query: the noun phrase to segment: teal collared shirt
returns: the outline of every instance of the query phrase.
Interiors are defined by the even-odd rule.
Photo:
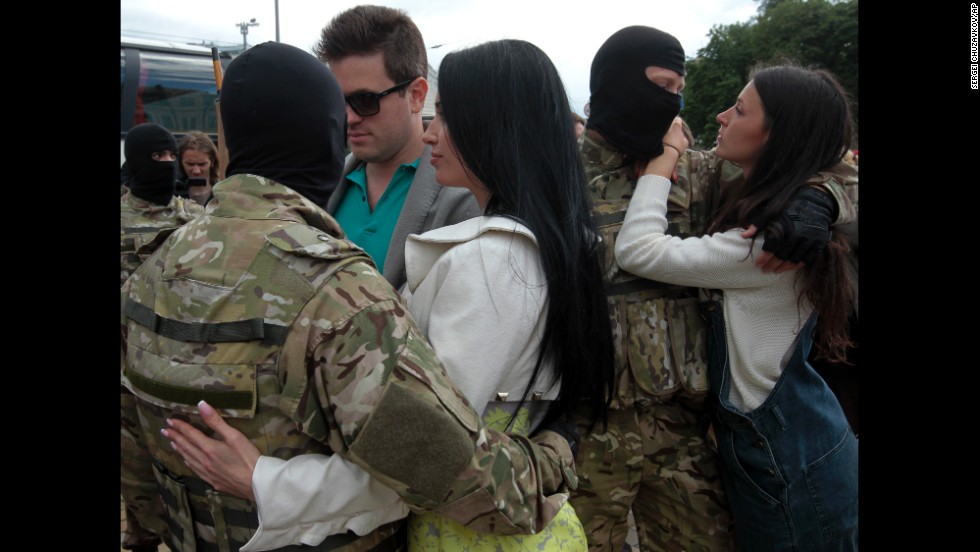
[[[384,265],[393,232],[415,175],[421,156],[412,163],[400,165],[393,176],[385,191],[372,211],[367,200],[366,165],[363,164],[345,177],[352,183],[338,205],[334,216],[349,239],[362,248],[373,258],[379,270],[384,274]]]

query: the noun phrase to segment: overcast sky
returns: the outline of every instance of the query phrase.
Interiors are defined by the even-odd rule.
[[[756,12],[758,5],[755,0],[633,0],[560,1],[550,0],[428,0],[382,1],[278,0],[279,40],[310,52],[322,29],[334,15],[359,4],[373,3],[404,9],[419,28],[428,48],[429,63],[437,69],[443,56],[453,50],[491,40],[510,38],[528,40],[546,52],[558,68],[567,89],[572,109],[581,114],[589,96],[589,70],[592,58],[605,39],[623,27],[640,24],[658,28],[674,35],[680,40],[689,59],[707,44],[709,31],[713,25],[748,21]],[[197,43],[241,44],[243,38],[239,24],[254,19],[260,24],[248,28],[247,40],[249,45],[276,40],[276,0],[121,0],[121,32],[128,36]]]

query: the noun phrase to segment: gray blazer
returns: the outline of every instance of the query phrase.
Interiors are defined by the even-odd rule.
[[[431,147],[427,145],[421,157],[411,186],[393,232],[385,262],[384,277],[398,290],[407,281],[404,246],[409,234],[420,234],[429,230],[458,223],[482,214],[473,194],[465,188],[440,186],[435,179],[435,170],[430,163]],[[346,176],[364,163],[351,154],[347,157],[343,173],[343,177],[327,202],[327,211],[333,215],[350,184]]]

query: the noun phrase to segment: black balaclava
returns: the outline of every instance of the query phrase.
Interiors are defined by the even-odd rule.
[[[608,38],[595,55],[591,66],[589,115],[587,126],[596,130],[613,146],[635,159],[649,159],[660,155],[663,151],[662,139],[680,110],[681,96],[665,90],[650,81],[644,72],[648,66],[657,66],[676,71],[683,76],[685,58],[683,48],[675,37],[652,27],[630,26],[618,31]]]
[[[153,123],[144,123],[131,128],[125,137],[124,150],[129,176],[128,185],[133,195],[141,199],[160,205],[168,205],[173,197],[177,173],[176,161],[155,161],[150,157],[153,153],[168,150],[176,156],[177,150],[176,140],[166,128]]]
[[[226,176],[248,173],[262,176],[289,187],[324,208],[331,191],[338,183],[343,169],[346,114],[344,97],[336,80],[327,67],[312,55],[296,47],[281,43],[266,42],[248,49],[229,64],[224,77],[219,105],[229,157]]]

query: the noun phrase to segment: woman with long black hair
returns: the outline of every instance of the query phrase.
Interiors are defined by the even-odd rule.
[[[431,147],[437,183],[470,189],[485,215],[410,238],[405,248],[409,282],[405,294],[412,313],[452,377],[489,426],[527,432],[560,418],[574,407],[585,405],[592,414],[592,425],[605,419],[613,378],[613,350],[600,264],[605,258],[594,221],[583,167],[579,158],[566,92],[556,69],[546,54],[533,44],[518,40],[497,40],[446,55],[440,66],[436,114],[423,138]],[[528,537],[487,537],[434,514],[415,515],[410,523],[409,543],[416,550],[467,549],[471,550],[586,549],[585,535],[569,503],[544,532]]]

